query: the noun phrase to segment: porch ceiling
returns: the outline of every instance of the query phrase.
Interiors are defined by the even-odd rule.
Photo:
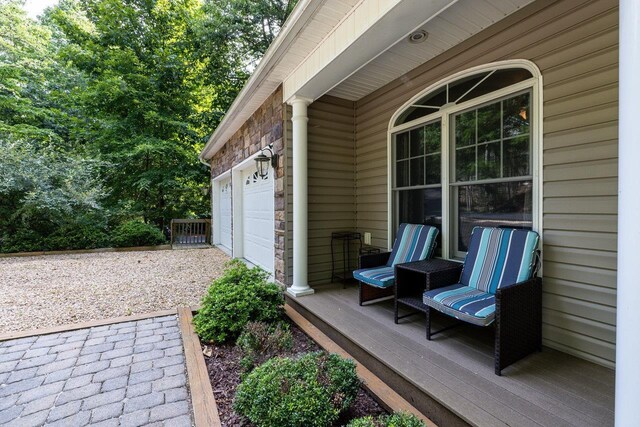
[[[327,92],[330,95],[354,101],[358,100],[474,35],[520,9],[534,0],[459,0],[425,21],[415,28],[404,28],[404,36],[379,54]],[[409,43],[406,35],[420,29],[427,31],[429,36],[426,41],[416,44]]]

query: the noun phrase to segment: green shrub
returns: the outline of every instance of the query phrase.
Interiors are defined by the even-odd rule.
[[[380,416],[376,418],[369,416],[356,419],[350,422],[347,427],[426,427],[425,423],[412,414],[399,412],[389,415]]]
[[[343,411],[351,405],[357,394],[360,384],[356,371],[355,363],[334,354],[318,352],[306,354],[298,359],[286,358],[273,358],[253,370],[238,387],[234,402],[234,408],[238,414],[243,415],[259,427],[326,427],[332,425]]]
[[[128,221],[115,228],[111,235],[111,242],[114,247],[125,247],[148,246],[160,245],[165,243],[166,239],[162,231],[155,227],[155,226],[138,221]]]
[[[242,352],[243,356],[241,363],[242,368],[246,371],[250,371],[256,366],[260,365],[269,359],[291,349],[293,342],[292,335],[288,324],[282,322],[274,325],[271,325],[264,322],[249,322],[242,333],[237,340],[237,344]]]
[[[200,310],[194,317],[193,324],[197,333],[204,342],[224,342],[228,340],[237,338],[249,321],[274,322],[280,320],[283,314],[284,299],[282,291],[276,284],[267,282],[269,274],[258,267],[249,268],[242,261],[232,260],[227,265],[226,272],[212,283],[202,301]]]
[[[25,252],[40,251],[44,249],[43,239],[41,235],[33,230],[21,228],[12,233],[5,233],[0,240],[0,252],[6,253]]]
[[[94,225],[88,224],[69,224],[58,229],[49,236],[45,237],[43,246],[47,250],[64,250],[87,249],[101,248],[108,247],[110,243],[109,238],[104,229]]]

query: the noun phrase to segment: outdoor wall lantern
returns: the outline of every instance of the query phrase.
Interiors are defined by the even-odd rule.
[[[278,164],[278,155],[274,153],[272,144],[261,150],[260,154],[255,158],[257,169],[258,174],[261,178],[265,178],[268,174],[270,164],[273,168],[277,168]],[[270,158],[265,154],[265,150],[268,150],[270,154]]]

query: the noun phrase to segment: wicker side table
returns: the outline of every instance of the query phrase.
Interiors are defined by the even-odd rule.
[[[413,315],[417,313],[423,313],[428,314],[428,307],[423,302],[423,294],[426,290],[430,290],[456,283],[460,277],[462,269],[462,264],[458,262],[439,259],[428,260],[397,265],[395,270],[396,282],[394,300],[394,321],[397,325],[399,319]],[[398,311],[399,305],[404,305],[413,308],[415,312],[401,316],[398,315]]]

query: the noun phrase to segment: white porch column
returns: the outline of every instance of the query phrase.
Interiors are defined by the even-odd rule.
[[[640,264],[640,254],[638,250],[640,239],[640,222],[637,217],[640,210],[640,139],[637,122],[640,115],[640,80],[637,73],[640,68],[640,2],[636,0],[620,0],[619,18],[620,22],[619,35],[620,48],[619,55],[619,116],[618,243],[616,355],[615,418],[615,424],[620,427],[634,425],[638,425],[638,404],[640,397],[640,364],[638,360],[640,353],[640,334],[638,330],[638,316],[640,312],[640,283],[638,271]]]
[[[295,297],[312,294],[314,290],[308,286],[308,200],[307,147],[308,125],[307,107],[311,102],[310,98],[294,97],[289,102],[293,108],[292,120],[293,142],[292,146],[293,154],[293,284],[286,292]]]

